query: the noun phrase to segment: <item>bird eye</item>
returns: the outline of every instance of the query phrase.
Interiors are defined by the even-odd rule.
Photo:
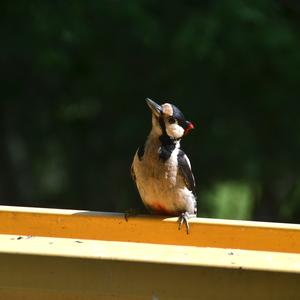
[[[169,124],[172,124],[176,123],[176,119],[172,117],[169,117],[168,120]]]

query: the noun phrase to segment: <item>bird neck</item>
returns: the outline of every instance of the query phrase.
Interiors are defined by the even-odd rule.
[[[180,139],[173,139],[165,134],[160,133],[159,135],[158,132],[152,129],[147,139],[147,141],[145,145],[145,150],[148,154],[151,153],[154,155],[159,155],[159,160],[163,161],[164,162],[169,159],[174,150],[180,148]]]
[[[175,149],[178,149],[180,146],[180,139],[173,139],[166,135],[161,135],[159,138],[161,145],[159,149],[159,158],[163,161],[165,161],[169,159]]]
[[[180,139],[171,138],[167,135],[165,134],[163,134],[159,136],[159,141],[160,139],[161,146],[169,148],[167,147],[170,147],[175,148],[177,144],[178,145],[180,143]]]

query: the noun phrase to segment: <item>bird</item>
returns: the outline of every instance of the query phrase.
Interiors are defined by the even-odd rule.
[[[178,229],[180,230],[184,222],[188,235],[190,228],[188,219],[197,215],[197,206],[194,177],[189,159],[180,146],[181,139],[189,133],[194,127],[193,123],[186,120],[183,114],[175,105],[168,103],[160,105],[147,97],[146,102],[152,114],[152,128],[144,144],[137,149],[131,167],[131,174],[143,203],[147,210],[154,214],[173,216],[178,216]]]

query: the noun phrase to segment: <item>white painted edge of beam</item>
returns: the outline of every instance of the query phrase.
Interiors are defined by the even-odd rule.
[[[0,234],[0,262],[1,260],[1,254],[30,255],[90,259],[116,261],[138,262],[160,264],[170,264],[190,266],[249,270],[281,272],[290,273],[300,273],[300,254],[284,253],[233,249],[213,248],[209,248],[189,246],[181,246],[153,244],[126,242],[105,241],[63,238],[55,238],[24,236],[10,235]]]
[[[64,209],[46,208],[29,207],[7,206],[0,206],[0,213],[2,211],[16,213],[20,212],[25,213],[47,214],[66,215],[80,215],[80,214],[88,216],[102,216],[114,218],[124,218],[124,214],[122,213],[102,212],[83,210]],[[236,220],[223,219],[205,218],[191,218],[188,222],[195,224],[210,224],[215,225],[238,226],[236,227],[244,226],[260,228],[299,230],[300,232],[300,224],[285,223],[265,222],[252,221]],[[154,219],[161,220],[165,222],[177,222],[178,219],[175,217],[170,217],[147,215],[139,215],[132,218],[139,219]]]

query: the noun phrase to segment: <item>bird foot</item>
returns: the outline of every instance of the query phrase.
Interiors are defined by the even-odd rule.
[[[124,214],[124,219],[125,217],[126,222],[128,222],[129,217],[133,217],[139,214],[139,210],[137,209],[131,208],[127,210],[126,210]]]
[[[195,215],[189,215],[189,213],[187,212],[182,213],[179,217],[178,220],[179,225],[178,226],[178,230],[181,230],[182,224],[184,223],[186,227],[186,233],[189,234],[189,232],[190,228],[188,219],[194,216]]]

